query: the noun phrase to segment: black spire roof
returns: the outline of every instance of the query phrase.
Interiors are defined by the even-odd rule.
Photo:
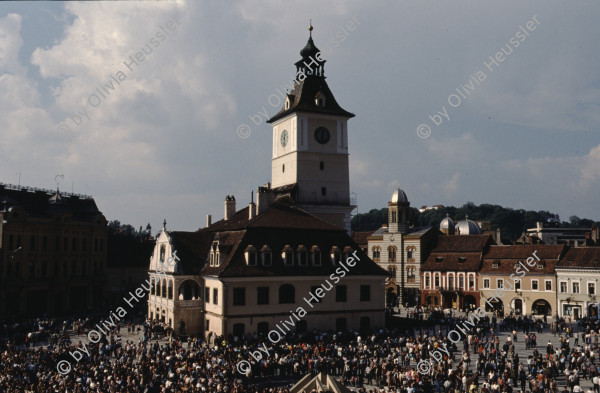
[[[271,123],[292,113],[299,111],[337,115],[350,118],[356,115],[342,109],[335,99],[325,80],[324,69],[324,64],[326,61],[314,43],[312,37],[312,32],[313,28],[311,23],[308,28],[310,33],[308,41],[304,48],[300,52],[302,59],[295,63],[297,70],[294,87],[287,95],[286,103],[280,111],[266,122]],[[317,106],[317,98],[324,98],[320,102],[321,104]],[[289,99],[289,106],[286,104]]]

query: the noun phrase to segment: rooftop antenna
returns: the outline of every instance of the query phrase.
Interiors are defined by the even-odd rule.
[[[56,175],[55,177],[55,181],[57,185],[57,189],[58,191],[60,180],[59,182],[58,178],[63,179],[64,179],[64,175]]]

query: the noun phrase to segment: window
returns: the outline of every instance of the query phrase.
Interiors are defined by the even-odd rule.
[[[425,288],[429,288],[430,284],[430,277],[431,276],[427,275],[425,277]]]
[[[531,288],[532,290],[536,290],[536,292],[539,288],[538,287],[538,280],[532,280],[531,283]]]
[[[335,266],[337,266],[341,260],[341,252],[338,247],[334,246],[331,250],[330,255],[332,263]]]
[[[295,303],[295,289],[293,285],[289,284],[284,284],[280,286],[279,291],[279,304],[288,304]]]
[[[346,302],[347,300],[347,286],[345,285],[337,285],[336,288],[336,302]]]
[[[326,187],[322,187],[321,190],[321,192],[322,196],[326,196]]]
[[[407,269],[407,282],[410,283],[415,283],[416,281],[415,273],[415,269],[414,267],[410,267],[408,268]]]
[[[484,278],[483,281],[483,288],[488,289],[490,288],[490,279],[488,278]]]
[[[262,262],[263,266],[271,266],[272,264],[272,250],[266,245],[264,245],[261,249],[261,254]]]
[[[435,257],[435,261],[437,262],[441,262],[443,261],[443,257]]]
[[[514,279],[514,282],[515,290],[520,290],[521,288],[521,280],[519,279]]]
[[[415,248],[408,248],[407,251],[407,259],[414,259],[415,255]]]
[[[572,285],[573,291],[571,291],[575,294],[578,294],[580,291],[579,282],[573,282]]]
[[[165,254],[166,252],[165,245],[161,245],[160,250],[160,262],[165,262]],[[95,251],[97,251],[97,245],[95,245]],[[96,244],[97,242],[97,238],[95,242]]]
[[[504,288],[503,284],[504,280],[502,279],[497,279],[497,288]]]
[[[448,276],[448,288],[452,290],[454,289],[454,276]]]
[[[397,248],[394,246],[390,246],[388,249],[388,258],[389,262],[396,262],[396,252]]]
[[[216,305],[218,304],[218,288],[213,288],[213,304]]]
[[[257,305],[268,305],[269,303],[269,287],[258,287],[257,290]]]
[[[324,163],[322,160],[320,163],[320,170],[324,170]]]
[[[389,268],[388,266],[388,271],[391,275],[391,278],[394,279],[396,278],[396,268],[391,266]]]
[[[392,223],[396,223],[397,221],[397,213],[394,209],[392,212],[391,210],[391,221]]]
[[[322,287],[320,286],[311,286],[310,292],[315,296],[310,298],[314,299],[314,298],[319,299],[313,302],[317,303],[321,303],[322,302],[322,298],[321,298],[316,294],[316,290]],[[322,289],[321,291],[323,291]],[[311,301],[312,303],[312,300]]]
[[[245,301],[245,289],[247,288],[233,288],[233,305],[236,306],[244,306],[246,302]]]
[[[566,293],[567,291],[567,282],[562,281],[561,283],[560,281],[560,292],[562,293]]]
[[[312,247],[312,262],[313,266],[321,266],[321,252],[318,246],[317,247],[316,245]]]
[[[298,249],[298,265],[301,266],[307,266],[308,264],[308,253],[306,249],[302,244]]]
[[[590,295],[594,295],[595,293],[595,283],[588,282],[588,294]]]
[[[500,264],[500,262],[498,261],[494,261],[492,265],[493,268],[499,268]]]
[[[205,301],[206,303],[210,303],[210,289],[209,287],[205,287],[205,294],[204,292]]]
[[[458,260],[459,263],[463,263],[466,262],[466,257],[459,257]]]
[[[246,248],[244,253],[247,266],[256,266],[257,264],[257,253],[256,248],[252,245],[248,245]]]
[[[545,290],[548,291],[552,291],[552,281],[550,280],[545,280]]]
[[[458,288],[460,289],[464,289],[464,278],[461,274],[461,276],[459,276],[458,281],[459,279],[458,283],[459,281]]]
[[[360,301],[369,301],[371,300],[371,296],[370,285],[361,285],[360,288]]]
[[[379,262],[380,260],[380,247],[373,247],[372,249],[373,261],[375,262]]]
[[[538,262],[537,267],[537,269],[543,269],[544,265],[542,262]]]
[[[434,279],[434,286],[435,288],[439,288],[440,283],[439,282],[439,276],[435,276]]]
[[[292,248],[288,245],[286,245],[282,253],[282,257],[284,261],[284,265],[287,266],[292,266],[293,264],[293,257],[294,253]]]
[[[473,275],[470,275],[469,278],[469,288],[470,290],[474,290],[475,288],[475,283],[474,279],[475,280]]]
[[[82,245],[81,247],[82,251],[86,251],[87,249],[87,240],[88,239],[84,238],[82,240]]]

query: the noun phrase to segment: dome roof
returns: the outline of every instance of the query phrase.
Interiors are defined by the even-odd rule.
[[[459,233],[461,235],[475,235],[482,234],[482,231],[480,227],[474,222],[470,220],[466,216],[465,220],[460,221],[456,225],[456,229]]]
[[[399,188],[392,194],[391,201],[392,202],[408,202],[407,196],[406,195],[404,191]]]
[[[440,223],[440,229],[445,230],[443,229],[454,230],[455,226],[453,221],[449,218],[448,213],[446,217]]]

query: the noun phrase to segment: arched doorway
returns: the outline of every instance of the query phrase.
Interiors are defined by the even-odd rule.
[[[396,293],[395,292],[395,287],[390,285],[387,289],[386,294],[386,303],[387,307],[393,307],[397,306],[398,297]]]
[[[494,299],[489,302],[489,304],[486,300],[486,305],[485,307],[486,311],[490,312],[497,311],[502,317],[504,313],[504,306],[502,301],[498,299]]]
[[[541,299],[537,299],[532,305],[532,314],[539,315],[546,315],[550,316],[552,311],[550,304],[545,300]]]
[[[516,315],[522,315],[523,313],[523,303],[522,299],[518,298],[515,298],[513,301],[512,308],[514,311]]]
[[[464,297],[463,304],[463,308],[467,310],[471,310],[476,308],[476,300],[474,296],[472,295],[467,295]]]

